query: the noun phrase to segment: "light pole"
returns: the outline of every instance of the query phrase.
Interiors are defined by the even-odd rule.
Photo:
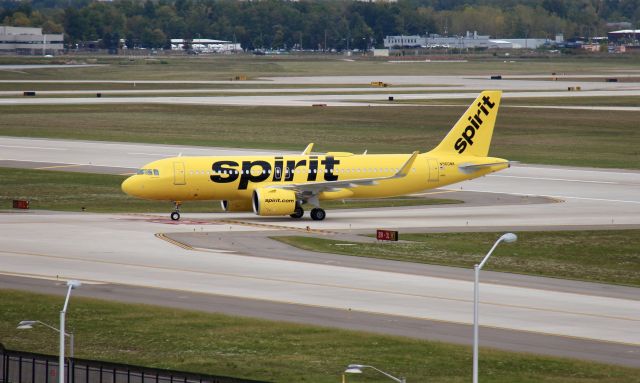
[[[500,242],[511,243],[517,241],[517,236],[512,233],[506,233],[499,238],[483,259],[480,264],[474,265],[475,278],[474,281],[474,314],[473,337],[473,383],[478,383],[478,317],[479,295],[479,275],[480,271]]]
[[[345,371],[345,373],[358,374],[362,373],[362,369],[366,368],[370,368],[386,376],[394,381],[398,383],[406,383],[406,379],[404,377],[398,378],[377,368],[373,366],[367,365],[354,364],[350,364]]]
[[[64,337],[65,335],[65,317],[70,297],[71,291],[72,290],[81,286],[81,282],[74,280],[68,280],[67,283],[68,288],[63,308],[60,312],[60,331],[59,362],[59,383],[65,383],[64,369],[65,341]]]
[[[18,323],[17,329],[32,329],[35,324],[40,324],[53,330],[59,333],[60,331],[59,329],[46,323],[42,322],[38,320],[24,320]],[[74,336],[73,332],[69,333],[65,333],[65,336],[68,336],[70,340],[70,357],[73,358],[74,356]]]

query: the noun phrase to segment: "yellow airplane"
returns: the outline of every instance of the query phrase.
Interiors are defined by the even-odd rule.
[[[175,208],[170,216],[172,220],[180,220],[179,209],[182,201],[199,200],[221,200],[224,211],[236,212],[251,211],[260,216],[287,216],[300,219],[304,214],[303,205],[312,205],[310,215],[313,220],[323,220],[327,214],[319,207],[322,200],[388,197],[413,193],[479,177],[509,167],[509,160],[487,156],[500,103],[501,91],[484,91],[479,95],[436,148],[421,155],[417,150],[411,154],[355,154],[343,152],[330,152],[321,155],[311,154],[312,143],[299,155],[251,156],[221,156],[174,157],[151,162],[123,182],[122,190],[129,195],[152,200],[165,200],[174,202]]]

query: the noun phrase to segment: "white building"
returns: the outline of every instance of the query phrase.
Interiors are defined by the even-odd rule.
[[[473,33],[467,32],[465,36],[441,36],[436,34],[432,34],[428,36],[419,36],[415,35],[407,36],[387,36],[384,40],[384,46],[388,48],[434,48],[473,49],[477,48],[492,49],[535,49],[545,44],[554,42],[547,39],[492,39],[487,35],[480,35],[474,31]],[[559,39],[564,40],[560,34]]]
[[[200,53],[224,53],[238,51],[242,51],[241,44],[228,41],[209,39],[194,39],[190,40],[180,39],[171,39],[171,50],[178,51],[185,50],[185,44],[190,45],[190,50]]]
[[[63,44],[64,38],[62,34],[42,34],[42,28],[0,26],[0,53],[12,53],[35,54],[55,54],[60,52],[64,49]]]

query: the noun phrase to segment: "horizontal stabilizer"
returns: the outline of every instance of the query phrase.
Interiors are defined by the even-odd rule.
[[[479,164],[467,163],[460,164],[458,167],[460,171],[466,174],[469,174],[482,169],[494,166],[503,165],[507,165],[507,167],[510,167],[512,162],[506,161],[500,162],[483,163]]]

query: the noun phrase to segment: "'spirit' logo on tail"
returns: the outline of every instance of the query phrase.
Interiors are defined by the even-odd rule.
[[[491,110],[496,105],[491,101],[489,96],[485,96],[482,98],[483,102],[478,102],[477,106],[478,106],[477,112],[473,115],[468,117],[470,124],[466,126],[461,136],[455,143],[454,148],[461,154],[465,151],[468,145],[472,146],[474,144],[473,139],[477,130],[479,130],[483,123],[481,116],[488,116]]]

